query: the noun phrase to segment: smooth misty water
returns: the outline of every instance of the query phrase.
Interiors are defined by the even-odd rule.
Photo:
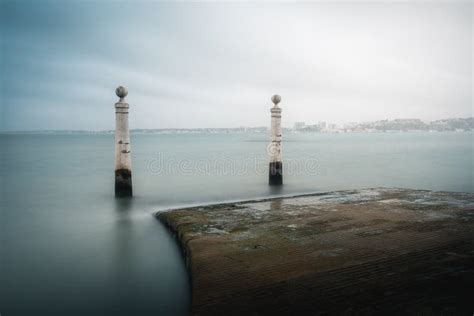
[[[473,192],[473,133],[382,133],[378,134],[290,134],[284,136],[285,184],[280,190],[267,187],[266,160],[267,134],[198,134],[132,135],[132,153],[134,196],[132,200],[115,199],[113,194],[114,176],[113,163],[114,135],[0,135],[1,157],[1,251],[0,314],[5,315],[85,315],[96,314],[131,315],[136,314],[173,315],[186,314],[191,299],[186,270],[178,248],[169,233],[151,214],[157,210],[176,206],[300,193],[378,186]],[[301,170],[288,170],[294,165]]]

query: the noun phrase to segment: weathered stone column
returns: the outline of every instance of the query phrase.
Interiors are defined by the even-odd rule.
[[[116,120],[115,141],[115,195],[119,197],[128,196],[132,196],[131,158],[130,147],[129,125],[128,121],[129,105],[124,100],[128,93],[128,91],[124,86],[120,86],[115,90],[116,94],[120,99],[115,105]]]
[[[283,185],[282,168],[281,140],[282,135],[281,118],[281,108],[278,107],[278,103],[281,101],[281,97],[278,95],[274,95],[271,99],[275,106],[271,110],[271,142],[267,149],[269,156],[270,160],[269,165],[269,185]]]

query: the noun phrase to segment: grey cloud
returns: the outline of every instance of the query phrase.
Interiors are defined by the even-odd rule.
[[[275,91],[283,96],[284,125],[290,125],[297,120],[312,122],[323,120],[338,122],[390,118],[417,117],[425,119],[472,115],[472,2],[341,3],[224,3],[82,2],[8,2],[2,2],[1,24],[3,41],[2,52],[2,130],[58,129],[108,129],[113,127],[114,87],[120,83],[129,87],[132,110],[131,123],[133,128],[210,127],[268,125],[269,98]]]

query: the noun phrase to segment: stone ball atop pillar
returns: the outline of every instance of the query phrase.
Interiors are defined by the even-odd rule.
[[[128,95],[128,91],[126,87],[122,86],[118,86],[120,87],[117,87],[115,91],[117,96],[119,97],[121,101]]]
[[[273,95],[271,99],[274,104],[277,105],[279,102],[280,104],[281,98],[281,96],[276,94],[274,95]]]

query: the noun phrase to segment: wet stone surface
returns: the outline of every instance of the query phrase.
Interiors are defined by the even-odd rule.
[[[474,194],[397,189],[365,189],[236,203],[181,209],[158,213],[158,217],[174,232],[183,249],[192,279],[192,314],[292,314],[296,313],[315,314],[366,313],[383,312],[387,313],[470,314],[474,311],[471,296],[474,291]]]

